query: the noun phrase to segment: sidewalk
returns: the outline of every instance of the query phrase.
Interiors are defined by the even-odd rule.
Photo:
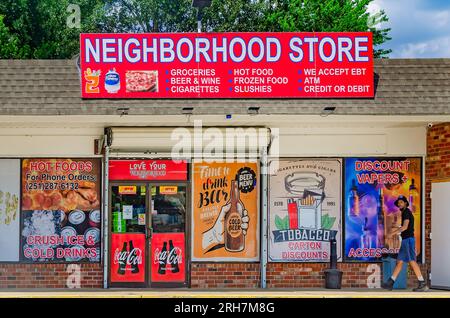
[[[404,290],[400,290],[386,291],[382,289],[344,289],[340,290],[312,289],[303,290],[299,289],[244,290],[233,290],[229,289],[225,290],[202,290],[180,289],[144,289],[140,290],[132,289],[110,289],[106,290],[102,289],[90,290],[81,289],[67,290],[10,290],[0,289],[0,298],[450,298],[450,291],[434,290],[430,290],[426,292],[414,292],[410,289]]]

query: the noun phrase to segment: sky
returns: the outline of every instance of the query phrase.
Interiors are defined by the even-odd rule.
[[[374,0],[369,7],[369,12],[375,12],[383,8],[390,20],[382,26],[391,28],[390,35],[392,39],[386,43],[383,47],[392,49],[391,58],[436,58],[443,57],[450,58],[450,0]]]

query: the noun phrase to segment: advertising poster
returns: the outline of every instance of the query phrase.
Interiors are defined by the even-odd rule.
[[[198,261],[255,261],[259,259],[259,172],[257,163],[219,163],[193,162],[193,176],[194,180],[193,197],[192,235],[193,249],[193,260]]]
[[[185,282],[185,237],[184,233],[165,233],[157,234],[153,234],[151,243],[152,249],[152,256],[153,260],[151,274],[152,272],[152,282]]]
[[[145,283],[145,270],[146,262],[145,249],[146,241],[145,234],[119,234],[113,233],[111,236],[111,256],[110,275],[111,283]]]
[[[422,158],[379,158],[349,158],[345,159],[344,211],[345,215],[345,259],[351,261],[380,261],[383,254],[397,254],[400,247],[401,241],[400,235],[390,236],[391,230],[401,227],[401,211],[393,204],[401,194],[409,200],[409,208],[413,214],[416,249],[418,260],[421,256],[421,230],[422,218],[421,211],[422,201],[421,197],[422,181]]]
[[[82,98],[121,98],[319,98],[369,98],[374,97],[372,32],[329,32],[325,33],[291,32],[253,32],[229,33],[151,33],[129,34],[81,34],[80,38],[81,78]]]
[[[270,163],[278,167],[270,176],[269,181],[269,261],[276,262],[330,262],[330,240],[335,238],[337,245],[337,258],[341,261],[341,171],[342,163],[341,159],[320,159],[298,160],[282,160]]]
[[[97,159],[23,159],[22,164],[22,187],[21,262],[76,262],[80,261],[93,262],[100,262],[101,226],[100,196],[101,178],[101,161]]]
[[[1,159],[0,162],[0,262],[15,262],[19,261],[20,243],[20,219],[19,208],[20,186],[20,160],[16,159]]]

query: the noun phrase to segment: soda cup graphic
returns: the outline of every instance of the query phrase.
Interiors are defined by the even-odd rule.
[[[83,234],[85,228],[84,223],[86,219],[86,215],[83,211],[79,210],[74,210],[70,212],[68,218],[68,222],[76,229],[77,233]]]
[[[87,229],[84,234],[85,241],[87,246],[89,247],[97,245],[100,241],[100,230],[101,229],[92,227],[88,229]]]
[[[100,223],[101,215],[100,210],[92,210],[89,214],[89,225],[93,227],[99,227]]]
[[[60,211],[61,216],[60,217],[61,223],[60,221],[61,227],[61,228],[65,227],[65,224],[66,226],[68,220],[67,219],[66,213],[64,211]]]
[[[120,89],[120,77],[118,73],[116,71],[114,67],[113,69],[108,71],[105,76],[105,88],[107,92],[113,94],[117,93]]]
[[[70,245],[69,242],[69,237],[73,237],[77,236],[77,232],[74,227],[69,226],[67,226],[61,229],[61,234],[60,234],[63,239],[64,237],[64,242],[66,246]]]

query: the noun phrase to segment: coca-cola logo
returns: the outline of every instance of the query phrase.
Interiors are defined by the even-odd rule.
[[[182,250],[178,247],[174,247],[172,250],[168,251],[162,250],[162,251],[158,248],[155,249],[154,256],[154,264],[164,264],[169,265],[182,264]]]
[[[114,254],[114,258],[113,263],[116,264],[121,264],[125,263],[127,265],[138,265],[142,264],[142,250],[139,248],[134,248],[133,250],[129,251],[120,251],[117,247]]]

